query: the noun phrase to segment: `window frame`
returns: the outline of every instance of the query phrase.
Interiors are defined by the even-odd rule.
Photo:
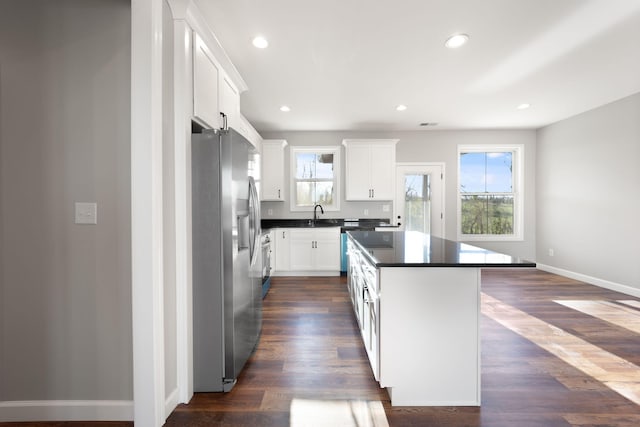
[[[457,239],[460,241],[524,241],[524,166],[524,145],[520,144],[503,144],[499,145],[483,144],[481,145],[458,145],[457,156],[457,186],[456,190],[457,194]],[[462,234],[462,193],[460,188],[461,182],[461,153],[495,153],[497,152],[508,152],[512,153],[512,180],[513,186],[512,191],[514,203],[513,234]],[[487,192],[489,195],[494,193]]]
[[[299,180],[296,177],[296,158],[298,153],[329,154],[333,154],[333,175],[334,203],[331,205],[321,205],[325,211],[340,211],[341,185],[341,176],[340,172],[341,162],[341,146],[291,146],[290,155],[290,210],[293,212],[302,212],[313,211],[314,206],[299,206],[297,203],[297,197],[296,184]],[[328,182],[328,179],[310,180],[305,179],[299,181],[310,182],[308,181]]]

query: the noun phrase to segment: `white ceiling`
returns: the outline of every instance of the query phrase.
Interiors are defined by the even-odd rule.
[[[537,128],[616,100],[640,91],[640,0],[321,0],[195,0],[212,29],[250,89],[241,96],[241,111],[258,131],[283,130],[380,130]],[[444,48],[444,40],[453,33],[466,33],[471,37],[468,44],[456,50]],[[258,33],[269,40],[269,48],[262,50],[253,47],[251,41]],[[422,122],[438,122],[439,126],[426,128],[418,126]],[[515,109],[521,103],[531,103],[528,110]],[[407,110],[399,113],[394,107],[405,103]],[[285,114],[278,109],[287,104],[292,110]]]

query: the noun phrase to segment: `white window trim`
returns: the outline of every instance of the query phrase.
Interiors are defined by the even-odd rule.
[[[340,190],[341,186],[341,172],[340,174],[341,159],[340,155],[341,151],[341,146],[291,146],[290,153],[290,210],[293,212],[300,212],[313,211],[313,206],[297,206],[296,191],[295,185],[296,181],[296,153],[302,152],[321,153],[330,153],[334,155],[334,195],[335,203],[330,206],[323,206],[324,211],[339,211],[341,196]]]
[[[457,194],[457,241],[524,241],[524,152],[525,148],[523,144],[508,144],[506,145],[458,145],[457,158],[457,186],[456,190]],[[461,229],[461,203],[460,180],[460,154],[463,152],[513,152],[513,164],[514,174],[513,178],[514,210],[514,233],[511,235],[493,235],[489,234],[477,235],[472,235],[462,234]]]

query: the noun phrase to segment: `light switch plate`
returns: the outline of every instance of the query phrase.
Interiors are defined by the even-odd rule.
[[[75,202],[75,224],[97,224],[97,203],[83,202]]]
[[[389,204],[386,204],[382,205],[382,211],[385,212],[389,212],[390,210],[390,206]]]

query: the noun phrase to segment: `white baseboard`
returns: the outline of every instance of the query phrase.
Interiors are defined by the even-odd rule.
[[[640,298],[640,289],[626,285],[621,284],[597,278],[551,266],[538,263],[536,265],[538,269],[573,279],[611,290],[622,293],[639,298]]]
[[[169,395],[165,400],[165,420],[167,419],[180,402],[178,397],[179,395],[177,386]]]
[[[6,401],[0,402],[0,422],[43,421],[133,421],[133,401],[74,400],[64,401]]]

